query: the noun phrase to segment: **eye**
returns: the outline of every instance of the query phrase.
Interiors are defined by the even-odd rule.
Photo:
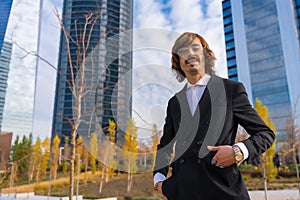
[[[201,47],[199,46],[193,46],[192,48],[194,52],[199,52],[201,49]]]
[[[189,53],[189,48],[185,47],[178,49],[177,54],[181,55],[185,55],[185,54]]]

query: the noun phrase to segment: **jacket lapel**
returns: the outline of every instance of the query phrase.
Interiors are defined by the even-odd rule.
[[[211,102],[211,117],[208,129],[204,138],[203,143],[200,149],[199,154],[199,158],[203,158],[204,157],[210,152],[207,148],[207,146],[214,146],[217,142],[221,135],[222,130],[224,126],[227,109],[227,104],[225,88],[224,84],[222,79],[216,76],[212,76],[206,88],[208,95],[203,96],[203,99],[201,99],[200,103],[205,103],[206,99],[206,98],[210,98]]]

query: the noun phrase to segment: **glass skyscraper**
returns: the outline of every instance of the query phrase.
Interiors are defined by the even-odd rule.
[[[5,100],[7,84],[8,75],[9,71],[9,67],[11,58],[12,47],[12,43],[4,41],[1,52],[0,53],[0,131],[1,133],[2,127],[3,112],[4,108]]]
[[[237,80],[244,83],[249,97],[254,102],[257,97],[262,103],[268,107],[270,116],[275,124],[278,134],[277,139],[287,140],[286,129],[286,124],[292,112],[296,112],[294,105],[300,96],[300,79],[296,77],[300,75],[299,42],[299,30],[300,0],[289,1],[275,0],[223,0],[222,4],[223,12],[224,31],[225,35],[228,75],[230,79]]]
[[[0,23],[0,53],[2,48],[2,47],[4,39],[5,33],[6,33],[7,25],[10,13],[12,2],[12,0],[2,0],[0,6],[0,16],[1,14]]]
[[[7,86],[7,82],[9,67],[10,60],[12,47],[12,44],[8,42],[4,42],[5,32],[6,34],[7,25],[10,13],[12,2],[12,0],[5,0],[1,2],[0,9],[0,16],[1,14],[0,23],[0,133],[2,129],[2,127],[3,111],[4,107],[6,91]]]
[[[2,131],[9,132],[13,132],[14,135],[22,135],[32,133],[34,99],[36,76],[37,58],[33,56],[28,55],[22,48],[29,52],[37,52],[38,43],[39,25],[40,4],[40,0],[14,0],[12,4],[6,31],[5,40],[9,42],[12,42],[11,53],[7,83],[4,108],[3,112]],[[2,0],[1,5],[2,7]]]
[[[94,13],[93,17],[99,17],[96,22],[93,28],[89,25],[86,29],[87,33],[91,32],[90,42],[86,52],[86,56],[89,60],[86,65],[94,68],[97,73],[91,74],[85,76],[87,84],[94,81],[95,87],[93,88],[95,91],[94,100],[85,101],[83,111],[90,113],[95,111],[97,125],[106,132],[108,125],[108,120],[110,119],[116,122],[119,131],[124,130],[131,115],[131,102],[128,103],[131,97],[132,83],[131,73],[132,65],[132,39],[130,34],[121,34],[132,29],[133,25],[133,0],[65,0],[63,9],[64,25],[67,32],[72,40],[76,40],[83,34],[86,21],[86,16],[90,13]],[[58,135],[62,140],[61,144],[64,144],[64,136],[70,137],[71,129],[70,120],[74,120],[74,105],[72,93],[68,85],[67,81],[71,81],[70,70],[70,63],[68,59],[66,40],[61,32],[58,67],[59,73],[57,74],[55,100],[53,119],[52,136]],[[80,69],[76,67],[77,54],[80,50],[74,41],[69,43],[70,51],[74,73],[79,73]],[[88,124],[84,119],[80,127],[79,133],[89,134],[96,129],[95,124]],[[88,41],[88,35],[85,39],[85,43]]]

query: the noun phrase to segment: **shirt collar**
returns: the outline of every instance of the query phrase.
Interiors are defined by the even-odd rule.
[[[206,74],[204,74],[204,75],[199,81],[194,84],[192,84],[188,82],[187,83],[187,89],[191,88],[192,87],[197,85],[202,86],[206,86],[208,83],[211,77],[210,75]]]

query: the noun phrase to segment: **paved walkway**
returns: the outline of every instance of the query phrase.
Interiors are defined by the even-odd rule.
[[[21,193],[16,196],[15,194],[6,195],[8,194],[0,194],[0,200],[34,200],[67,200],[70,198],[66,197],[55,197],[39,196],[35,196],[34,193]],[[115,197],[110,197],[112,198],[108,198],[98,199],[99,200],[117,200],[117,198]],[[80,194],[77,199],[76,196],[73,196],[73,199],[76,200],[83,200],[83,198]]]
[[[269,190],[268,193],[268,200],[300,200],[299,194],[299,190]],[[27,194],[23,193],[23,197],[21,193],[18,198],[15,198],[12,194],[11,197],[7,197],[7,195],[0,196],[0,200],[24,200],[28,199],[33,200],[60,200],[63,198],[56,197],[36,196],[32,196],[35,195],[31,193]],[[264,191],[250,191],[249,193],[251,197],[251,200],[265,200],[265,196]],[[102,199],[105,200],[116,200],[116,198],[108,198],[106,199]],[[82,196],[81,196],[77,199],[82,199]],[[76,197],[73,198],[76,199]]]
[[[268,198],[268,200],[300,200],[299,194],[299,190],[270,190],[267,192]],[[249,193],[251,197],[252,200],[265,200],[265,195],[264,191],[250,191]]]
[[[13,194],[7,195],[9,194],[3,194],[0,196],[0,200],[29,200],[27,199],[34,200],[67,200],[70,198],[66,197],[56,197],[38,196],[34,195],[34,193],[32,192],[28,193],[23,193]],[[83,200],[83,198],[80,194],[76,199],[76,196],[73,196],[73,199],[78,200]]]

